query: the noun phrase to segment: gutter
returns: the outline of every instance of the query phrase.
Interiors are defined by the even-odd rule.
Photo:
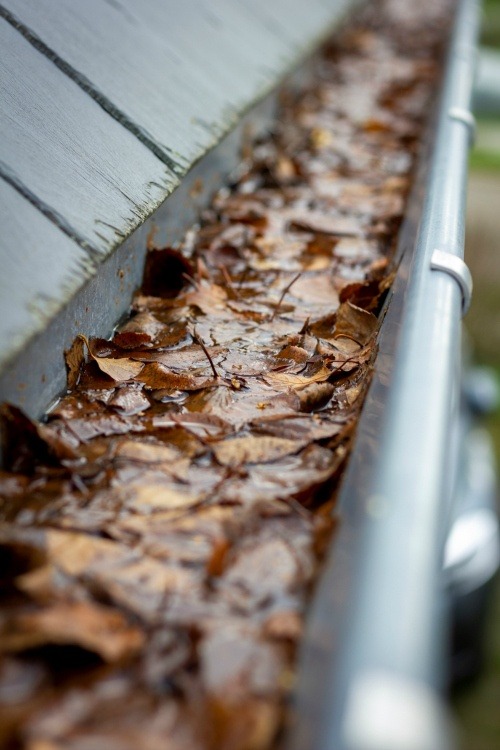
[[[452,732],[440,693],[446,681],[445,669],[447,616],[442,585],[443,548],[451,517],[452,461],[452,426],[458,418],[461,347],[461,318],[470,300],[471,278],[463,261],[467,163],[474,121],[470,111],[479,16],[476,0],[462,0],[458,7],[441,96],[434,143],[421,160],[421,174],[409,205],[408,217],[402,229],[398,251],[402,258],[382,329],[373,381],[364,406],[355,447],[340,496],[340,526],[312,605],[304,643],[295,708],[302,720],[287,745],[290,749],[328,750],[442,750],[452,745]],[[322,685],[321,696],[314,685]]]

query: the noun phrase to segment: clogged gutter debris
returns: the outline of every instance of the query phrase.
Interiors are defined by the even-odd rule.
[[[79,337],[67,355],[69,391],[41,424],[32,423],[13,406],[3,406],[5,470],[0,474],[0,541],[2,588],[0,624],[0,745],[28,750],[107,748],[126,750],[265,750],[278,742],[309,595],[333,528],[335,490],[347,458],[375,354],[380,311],[393,271],[392,259],[417,151],[436,80],[447,21],[447,4],[430,0],[413,5],[401,0],[370,4],[316,59],[314,80],[300,95],[288,92],[271,135],[251,145],[235,184],[220,192],[178,249],[152,250],[131,317],[109,341]]]

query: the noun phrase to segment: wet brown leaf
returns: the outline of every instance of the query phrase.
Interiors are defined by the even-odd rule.
[[[83,338],[77,337],[69,349],[65,353],[65,360],[67,372],[67,383],[68,389],[72,389],[77,385],[80,375],[81,368],[85,360],[84,345]]]
[[[113,337],[113,342],[123,348],[132,349],[142,345],[151,343],[154,340],[164,331],[165,325],[163,324],[149,312],[140,312],[121,326],[119,330]]]
[[[295,392],[299,401],[299,410],[305,412],[311,412],[326,405],[331,398],[335,390],[333,384],[322,382],[321,383],[315,382],[309,384]]]
[[[136,378],[142,370],[144,366],[142,363],[126,358],[113,359],[109,358],[101,358],[99,357],[94,359],[100,370],[117,382]]]
[[[202,681],[208,693],[221,696],[229,702],[236,702],[249,691],[253,694],[261,696],[272,692],[281,667],[279,654],[271,645],[264,643],[252,629],[246,625],[235,625],[230,623],[216,629],[203,639],[199,647]]]
[[[267,436],[259,436],[247,435],[247,436],[231,438],[218,443],[213,443],[211,447],[218,462],[224,465],[236,467],[243,464],[269,462],[296,452],[305,446],[299,441]]]
[[[284,373],[274,372],[266,374],[264,378],[265,382],[274,387],[287,389],[288,388],[301,388],[312,383],[323,382],[327,380],[332,374],[331,370],[324,366],[309,375],[303,374]]]
[[[293,215],[290,219],[290,224],[294,228],[325,234],[341,236],[364,236],[365,231],[358,220],[352,217],[342,216],[328,216],[320,212],[315,212],[311,211],[303,214],[298,213]]]
[[[112,358],[102,355],[103,351],[102,343],[106,346],[107,342],[101,342],[101,340],[89,340],[84,336],[80,334],[78,338],[82,340],[86,345],[90,356],[102,372],[117,382],[129,380],[134,378],[140,373],[143,368],[143,364],[128,358]],[[113,349],[113,344],[109,343],[109,348],[111,352]]]
[[[117,390],[107,403],[111,407],[116,408],[123,416],[129,416],[141,413],[150,408],[151,404],[146,395],[138,388],[124,387]]]
[[[371,313],[361,308],[357,307],[349,301],[341,304],[337,313],[335,329],[335,337],[346,337],[352,339],[361,345],[366,345],[370,340],[377,329],[377,318]]]
[[[336,420],[322,414],[315,414],[313,419],[303,416],[294,416],[286,418],[280,417],[263,417],[261,420],[252,422],[252,426],[255,431],[289,439],[303,440],[309,442],[330,438],[341,433],[345,425],[345,419],[340,419]]]
[[[35,612],[28,611],[19,613],[1,630],[0,651],[12,653],[47,645],[75,645],[97,654],[109,663],[129,658],[137,653],[143,645],[144,635],[140,630],[129,625],[122,614],[115,610],[86,602],[65,603],[61,602]]]
[[[152,362],[145,365],[141,364],[140,369],[141,373],[138,379],[151,389],[165,389],[191,391],[197,390],[211,386],[217,383],[213,378],[202,377],[186,374],[180,374],[169,370],[158,362]]]
[[[199,496],[185,491],[184,488],[164,486],[157,484],[150,485],[141,483],[139,487],[130,493],[131,497],[127,502],[127,507],[139,512],[144,513],[159,512],[169,510],[175,510],[192,508],[200,502]]]
[[[50,460],[50,452],[49,447],[41,435],[39,426],[28,418],[19,408],[9,404],[1,404],[0,409],[0,424],[2,453],[4,466],[11,471],[31,473],[34,469],[37,462]]]

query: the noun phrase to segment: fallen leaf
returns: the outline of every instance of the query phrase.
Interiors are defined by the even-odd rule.
[[[257,633],[247,625],[237,625],[229,623],[218,628],[202,639],[198,648],[202,681],[205,688],[210,694],[219,695],[229,702],[237,702],[240,697],[248,693],[262,696],[272,691],[281,667],[279,656],[272,646],[259,639]]]
[[[131,421],[131,417],[127,419],[116,414],[99,414],[80,418],[63,420],[65,425],[73,435],[81,442],[87,442],[97,437],[102,436],[121,435],[130,432],[142,432],[146,428],[140,423]]]
[[[138,512],[145,513],[192,508],[200,502],[200,497],[180,487],[164,486],[157,484],[150,485],[142,481],[140,485],[133,489],[128,491],[129,498],[125,502],[127,507]]]
[[[127,358],[120,358],[116,359],[96,357],[94,361],[96,362],[100,370],[117,382],[135,379],[144,368],[144,364]]]
[[[296,389],[296,395],[299,401],[299,410],[305,412],[311,412],[326,405],[331,398],[335,390],[332,384],[324,382],[313,382],[300,389]]]
[[[215,415],[205,414],[202,413],[198,414],[175,414],[153,417],[152,423],[155,428],[163,428],[168,429],[181,427],[187,431],[204,439],[211,438],[219,438],[232,431],[229,423]]]
[[[123,615],[116,610],[88,602],[61,602],[37,611],[22,611],[3,626],[0,639],[0,651],[13,653],[48,645],[74,645],[95,653],[108,662],[120,661],[133,656],[140,650],[144,642],[144,635],[139,629],[128,624]]]
[[[148,464],[165,463],[170,463],[178,460],[180,456],[179,452],[169,446],[161,445],[155,443],[136,440],[130,440],[126,439],[119,442],[115,450],[115,457]]]
[[[90,356],[102,372],[116,381],[123,381],[133,379],[140,373],[144,366],[142,363],[126,358],[113,358],[102,355],[102,343],[105,347],[108,342],[98,340],[93,341],[80,334],[77,338],[81,339],[86,345]],[[113,346],[110,342],[109,347],[112,352]]]
[[[279,359],[290,359],[297,363],[303,364],[308,360],[309,356],[307,352],[304,348],[297,346],[287,345],[275,356]]]
[[[285,388],[299,388],[317,382],[324,382],[332,375],[332,371],[323,365],[321,368],[309,375],[296,374],[290,373],[271,372],[266,374],[263,378],[265,382],[274,387]]]
[[[154,390],[163,389],[190,391],[196,390],[217,384],[213,377],[211,378],[195,376],[187,374],[180,374],[169,370],[158,362],[152,362],[145,365],[140,364],[140,376],[138,379],[142,382],[149,388]]]
[[[322,413],[315,414],[313,419],[304,416],[280,417],[276,418],[272,417],[263,417],[261,420],[252,422],[253,429],[258,432],[284,438],[293,439],[308,442],[330,438],[341,433],[345,426],[345,419],[333,419],[328,415]]]
[[[303,230],[340,236],[364,236],[365,231],[356,218],[347,216],[328,216],[320,212],[311,211],[303,214],[297,213],[292,213],[289,220],[292,227]]]
[[[0,423],[1,449],[4,465],[9,471],[31,473],[39,461],[50,461],[50,448],[40,432],[40,426],[28,418],[17,406],[3,403],[0,407]]]
[[[113,342],[124,348],[134,348],[138,343],[142,344],[152,342],[161,333],[165,330],[165,325],[158,320],[155,316],[148,312],[139,312],[119,328],[113,339]]]
[[[369,341],[377,329],[377,317],[372,313],[357,307],[348,301],[341,304],[337,312],[335,328],[335,337],[345,336],[352,339],[361,345],[366,345]]]
[[[84,348],[84,341],[78,336],[73,342],[70,348],[65,351],[65,360],[67,372],[67,387],[71,390],[77,385],[80,375],[81,367],[85,361]]]
[[[205,283],[196,289],[185,294],[184,298],[185,304],[197,307],[204,315],[212,315],[216,317],[223,317],[227,310],[226,303],[228,294],[221,286],[214,284],[209,284]]]
[[[296,452],[305,446],[299,441],[267,436],[259,436],[247,435],[247,436],[231,438],[218,443],[213,443],[211,447],[218,462],[224,465],[233,466],[250,463],[270,462]]]
[[[118,410],[121,415],[128,416],[142,413],[150,408],[151,404],[146,395],[139,389],[135,387],[126,387],[117,389],[108,402],[108,405]]]

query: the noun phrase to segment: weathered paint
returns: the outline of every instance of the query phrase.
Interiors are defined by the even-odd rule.
[[[57,69],[49,59],[34,48],[6,20],[0,19],[0,47],[3,51],[0,63],[0,94],[3,104],[0,114],[0,157],[4,173],[11,183],[50,209],[55,217],[60,216],[79,242],[105,256],[157,207],[178,182],[165,165],[130,133],[111,118],[67,76]]]
[[[94,264],[83,249],[59,230],[56,226],[7,183],[0,179],[0,224],[5,251],[2,255],[2,271],[0,275],[0,367],[19,352],[25,344],[27,336],[42,331],[51,318],[59,312],[66,299],[70,299],[75,292],[92,274]]]
[[[117,2],[90,0],[75,3],[62,0],[38,0],[35,4],[20,0],[4,0],[4,15],[29,39],[94,97],[110,114],[136,133],[141,140],[177,172],[183,173],[235,123],[242,111],[268,91],[291,65],[295,64],[328,29],[345,0],[219,0],[121,0]]]

